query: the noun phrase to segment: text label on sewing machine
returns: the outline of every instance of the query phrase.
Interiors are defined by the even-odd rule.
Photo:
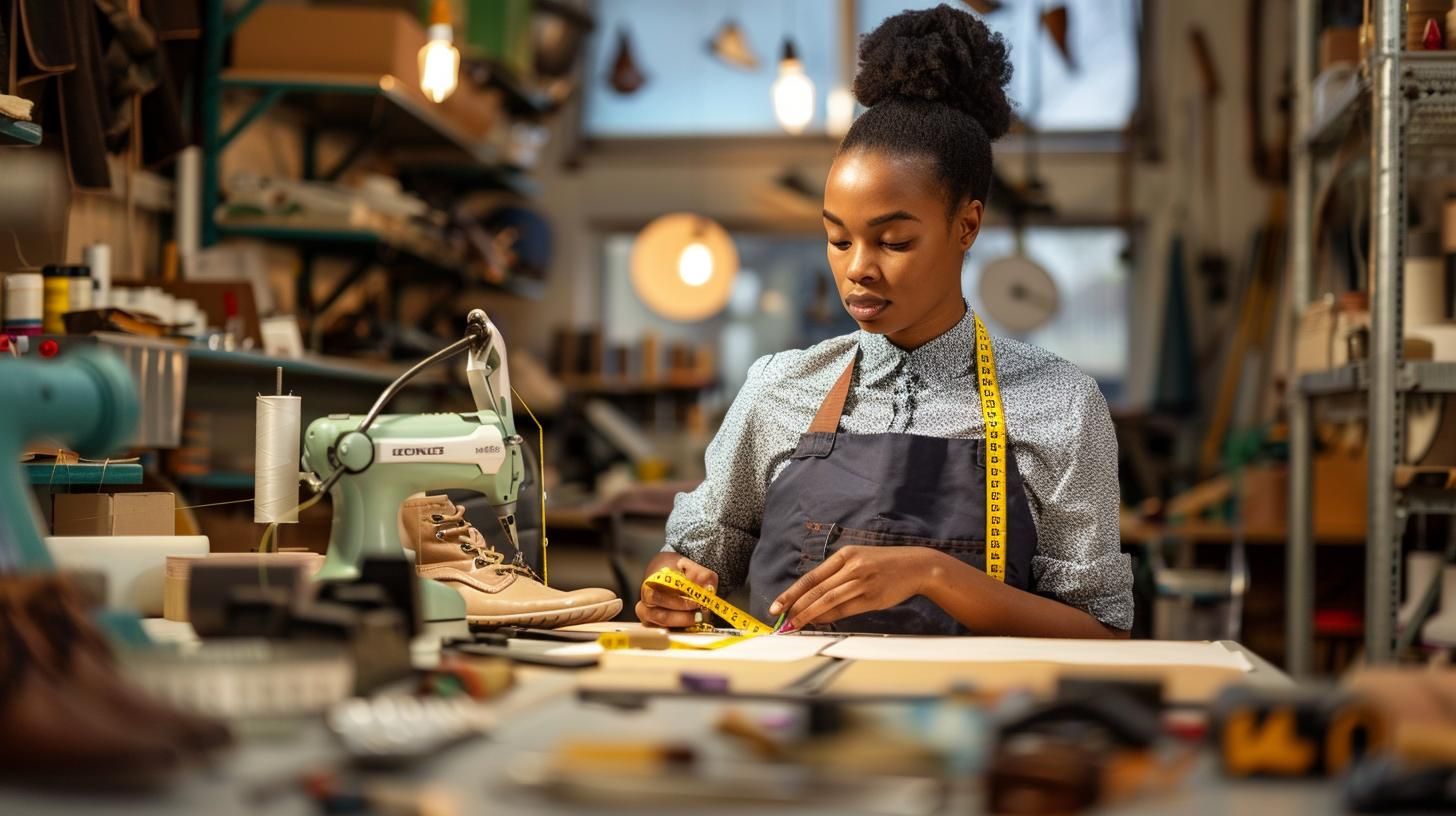
[[[478,465],[483,473],[495,473],[500,469],[506,458],[504,439],[499,429],[492,426],[480,426],[467,435],[444,438],[400,438],[376,440],[376,462],[456,463]]]

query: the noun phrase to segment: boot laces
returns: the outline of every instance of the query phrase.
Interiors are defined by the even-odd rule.
[[[544,583],[531,567],[524,561],[520,551],[516,552],[514,559],[507,564],[503,555],[489,544],[477,528],[464,518],[464,506],[457,506],[449,515],[435,514],[429,518],[435,527],[436,540],[458,543],[461,551],[474,557],[476,569],[492,567],[521,574],[538,582]]]

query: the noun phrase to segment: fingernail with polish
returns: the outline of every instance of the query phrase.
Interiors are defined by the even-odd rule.
[[[779,631],[780,634],[785,634],[790,633],[796,630],[796,624],[792,621],[787,621]]]

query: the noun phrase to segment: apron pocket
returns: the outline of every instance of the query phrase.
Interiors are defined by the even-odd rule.
[[[832,553],[845,546],[918,546],[943,551],[966,563],[982,568],[984,564],[985,542],[980,539],[940,539],[845,527],[837,523],[805,522],[805,534],[801,542],[801,555],[798,565],[798,574],[802,575],[821,563]]]

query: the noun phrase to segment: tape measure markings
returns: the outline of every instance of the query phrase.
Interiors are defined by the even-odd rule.
[[[999,581],[1005,582],[1005,473],[1004,468],[1006,437],[999,386],[996,375],[994,353],[990,336],[978,315],[974,315],[976,353],[981,405],[985,429],[986,483],[986,574]]]
[[[709,590],[692,581],[680,572],[667,568],[662,568],[648,577],[645,581],[647,585],[664,588],[677,593],[690,600],[727,622],[731,627],[747,634],[759,635],[772,633],[772,628],[717,596],[715,592]]]

